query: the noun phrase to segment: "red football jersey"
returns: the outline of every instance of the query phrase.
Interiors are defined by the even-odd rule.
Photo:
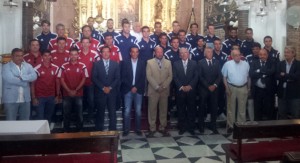
[[[94,62],[98,61],[99,60],[99,56],[97,52],[93,50],[90,50],[89,53],[85,54],[84,54],[82,50],[81,52],[80,50],[79,55],[78,61],[84,63],[86,66],[89,76],[90,77],[86,79],[85,84],[87,86],[91,85],[92,83],[91,78],[92,70]]]
[[[48,48],[50,51],[55,50],[57,50],[58,46],[57,43],[57,39],[58,37],[55,38],[50,40],[49,43]],[[75,43],[73,39],[68,37],[66,37],[66,43],[65,50],[69,50],[74,44]]]
[[[39,64],[41,64],[42,60],[41,54],[39,52],[38,57],[36,57],[31,53],[30,52],[26,54],[23,56],[24,61],[32,65],[32,67],[35,67]]]
[[[123,60],[122,57],[121,53],[118,47],[114,45],[113,44],[110,48],[111,51],[110,60],[114,61],[118,63]],[[102,47],[107,46],[108,45],[101,45],[100,47],[100,51]]]
[[[101,50],[99,50],[100,44],[101,43],[97,40],[93,38],[91,38],[90,41],[90,50],[99,51]],[[82,50],[81,42],[79,40],[75,45],[78,49]]]
[[[62,53],[61,53],[56,50],[52,50],[51,53],[52,59],[52,63],[58,66],[59,67],[61,67],[64,63],[69,62],[69,52],[70,51],[66,50]]]

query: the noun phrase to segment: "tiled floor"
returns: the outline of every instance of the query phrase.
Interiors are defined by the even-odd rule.
[[[209,130],[205,130],[204,134],[197,133],[193,136],[188,133],[182,135],[178,135],[178,131],[170,131],[170,137],[162,137],[161,133],[156,133],[154,138],[149,138],[145,136],[146,132],[143,136],[137,136],[133,133],[130,133],[128,136],[124,137],[121,136],[119,147],[118,158],[118,162],[131,163],[141,162],[146,163],[213,163],[220,163],[225,162],[225,155],[223,149],[221,148],[221,144],[231,142],[231,135],[226,134],[224,129],[219,129],[220,134],[214,134]],[[271,162],[274,163],[279,163],[277,162]]]

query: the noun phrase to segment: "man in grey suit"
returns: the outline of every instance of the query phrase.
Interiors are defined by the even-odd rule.
[[[181,48],[180,51],[180,56],[181,60],[175,62],[173,66],[173,77],[176,87],[176,99],[177,105],[178,119],[179,135],[182,135],[185,131],[189,131],[191,135],[194,135],[195,120],[196,106],[195,107],[196,92],[198,77],[197,63],[194,61],[189,59],[190,57],[189,50],[186,48]]]
[[[146,72],[146,76],[149,83],[148,88],[148,121],[150,126],[150,130],[149,137],[153,137],[156,131],[156,125],[157,105],[159,105],[159,116],[160,124],[159,129],[161,133],[165,136],[169,135],[166,129],[167,123],[167,114],[168,98],[170,90],[170,84],[172,80],[172,69],[171,62],[163,57],[163,49],[160,47],[156,47],[155,50],[155,58],[151,59],[147,61]]]
[[[30,88],[29,83],[36,80],[37,76],[32,66],[23,60],[23,50],[19,49],[20,48],[16,48],[12,50],[12,60],[3,66],[2,72],[3,86],[3,98],[4,108],[6,115],[6,120],[16,120],[19,112],[19,120],[29,120],[30,114],[30,103],[31,99],[30,92]]]
[[[120,80],[120,72],[118,63],[113,61],[108,58],[110,58],[110,54],[111,52],[109,47],[108,46],[104,46],[101,50],[102,58],[103,59],[95,63],[94,64],[92,72],[92,80],[95,86],[96,86],[95,93],[95,102],[97,110],[96,117],[96,130],[98,130],[102,131],[104,128],[104,122],[105,108],[107,107],[108,108],[109,118],[109,130],[116,130],[116,99],[118,91],[118,87]]]

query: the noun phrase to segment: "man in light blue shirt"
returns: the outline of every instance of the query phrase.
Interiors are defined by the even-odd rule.
[[[241,60],[241,55],[239,50],[234,50],[230,53],[233,59],[225,63],[222,69],[223,79],[227,96],[227,132],[230,133],[232,132],[233,124],[235,121],[236,105],[236,101],[237,99],[238,107],[237,122],[245,122],[246,120],[246,105],[248,94],[250,90],[249,73],[250,65],[246,62]]]
[[[36,80],[37,76],[32,66],[29,64],[23,61],[23,50],[19,49],[20,48],[16,48],[12,50],[12,60],[3,66],[2,72],[3,88],[2,93],[6,95],[3,98],[4,108],[6,115],[6,120],[16,120],[19,113],[19,120],[29,120],[30,114],[30,103],[31,99],[30,92],[30,82]]]

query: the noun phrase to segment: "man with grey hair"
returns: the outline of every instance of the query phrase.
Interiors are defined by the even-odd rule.
[[[284,50],[284,60],[278,63],[276,77],[279,82],[277,87],[278,103],[278,111],[279,119],[287,119],[289,114],[290,115],[294,118],[300,118],[300,62],[296,60],[296,51],[295,47],[291,46],[286,46]]]
[[[237,121],[240,122],[245,122],[246,120],[246,105],[248,94],[250,91],[250,84],[249,71],[250,67],[248,63],[245,61],[241,60],[241,54],[239,50],[232,50],[231,55],[232,59],[234,60],[227,61],[222,68],[223,80],[225,87],[227,98],[227,132],[230,133],[233,131],[233,124],[236,120],[235,119],[236,108],[237,108],[238,114],[237,112]],[[238,105],[237,107],[236,106],[236,100]]]
[[[133,25],[133,31],[130,32],[131,35],[136,37],[138,43],[139,42],[140,42],[143,36],[142,37],[141,27],[142,27],[140,22],[134,22]]]
[[[163,52],[162,48],[157,46],[155,49],[155,58],[151,59],[147,61],[146,72],[146,77],[148,81],[148,120],[150,128],[150,132],[148,136],[153,137],[156,131],[156,121],[157,109],[159,109],[159,119],[160,123],[159,128],[160,132],[165,136],[169,135],[166,129],[167,123],[167,114],[168,98],[170,91],[170,84],[172,80],[172,69],[171,62],[164,58]],[[156,107],[159,106],[159,108]]]
[[[69,50],[73,45],[75,43],[73,39],[69,37],[68,38],[65,34],[65,26],[62,24],[60,23],[56,25],[56,29],[57,37],[53,39],[52,38],[49,42],[48,48],[50,51],[54,50],[58,50],[58,43],[57,38],[62,37],[66,39],[66,43],[65,50]]]

